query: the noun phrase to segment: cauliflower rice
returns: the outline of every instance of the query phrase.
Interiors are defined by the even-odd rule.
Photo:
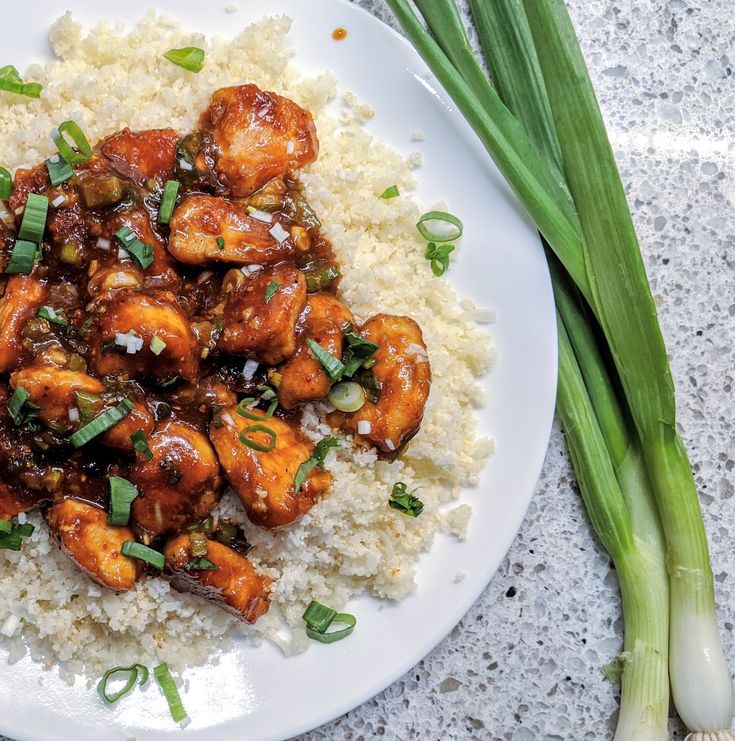
[[[170,126],[184,133],[193,128],[214,89],[248,81],[291,98],[314,114],[321,146],[319,161],[302,172],[308,200],[319,215],[343,267],[342,295],[360,321],[380,311],[410,315],[421,325],[430,355],[434,380],[422,427],[402,458],[391,463],[378,460],[374,451],[357,450],[349,444],[329,454],[326,465],[335,477],[330,493],[295,524],[273,533],[250,526],[235,496],[227,494],[217,511],[241,522],[253,547],[248,556],[275,581],[271,611],[250,627],[220,608],[190,594],[178,593],[163,578],[146,578],[131,591],[117,595],[94,584],[53,543],[39,513],[19,517],[37,526],[20,553],[0,550],[0,639],[14,661],[27,652],[50,666],[60,663],[65,673],[94,676],[113,665],[165,661],[177,668],[208,660],[236,634],[272,640],[288,654],[308,648],[301,615],[312,598],[341,610],[350,597],[366,591],[379,598],[399,600],[414,590],[417,559],[441,528],[464,538],[471,511],[469,505],[451,505],[461,486],[475,484],[493,445],[489,439],[478,437],[474,409],[484,401],[476,377],[487,370],[492,356],[488,336],[470,322],[472,305],[460,303],[448,281],[432,278],[415,226],[421,208],[408,196],[382,201],[378,196],[389,186],[397,183],[403,195],[414,186],[412,171],[421,163],[417,154],[407,160],[368,134],[361,125],[372,113],[349,94],[339,95],[331,72],[304,79],[291,63],[286,39],[291,23],[286,17],[268,18],[250,26],[231,42],[182,31],[176,23],[151,13],[127,36],[123,28],[105,22],[87,33],[68,13],[56,22],[49,37],[58,60],[29,69],[23,79],[40,81],[45,86],[40,101],[0,93],[0,162],[11,170],[40,162],[55,151],[48,134],[61,120],[75,118],[92,142],[125,126],[141,129]],[[386,506],[390,488],[398,480],[419,491],[426,508],[419,518],[409,518]],[[167,49],[193,45],[206,49],[205,67],[199,75],[185,72],[162,58]],[[302,418],[305,431],[316,440],[332,432],[309,407]]]

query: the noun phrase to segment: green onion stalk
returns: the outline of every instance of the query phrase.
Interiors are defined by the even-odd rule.
[[[387,0],[406,33],[471,124],[583,296],[602,330],[615,379],[624,392],[623,409],[633,422],[627,434],[631,474],[617,472],[616,478],[629,513],[637,512],[647,495],[642,461],[654,494],[664,533],[669,586],[669,672],[676,709],[695,737],[735,738],[729,731],[734,705],[731,678],[725,661],[716,622],[712,572],[696,487],[686,452],[677,432],[673,384],[654,305],[628,206],[594,93],[574,30],[562,0],[472,0],[472,10],[488,61],[508,110],[496,91],[479,77],[481,68],[472,55],[453,0],[420,0],[417,4],[432,31],[428,33],[405,0]],[[562,355],[559,408],[583,497],[592,507],[602,505],[604,496],[618,497],[604,482],[593,456],[583,454],[582,441],[573,434],[585,400],[575,385],[571,354],[576,336],[561,319]],[[634,597],[621,571],[621,591],[624,603],[634,604]],[[613,467],[619,460],[613,439],[606,442]],[[640,582],[631,581],[635,595],[647,587],[643,573]],[[584,362],[586,353],[578,350],[577,363]],[[558,183],[557,172],[563,172],[565,185]],[[590,510],[593,525],[603,527]],[[604,545],[613,547],[599,530]]]

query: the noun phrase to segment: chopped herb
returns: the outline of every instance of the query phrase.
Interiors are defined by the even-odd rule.
[[[71,603],[75,601],[79,598],[79,595],[75,593],[74,593],[69,596],[68,601]]]
[[[353,380],[361,385],[365,390],[368,401],[376,405],[379,402],[382,390],[382,384],[375,374],[371,370],[365,369],[361,369],[353,375]]]
[[[20,551],[23,539],[28,537],[34,532],[35,527],[29,523],[22,524],[12,523],[1,519],[2,526],[0,529],[0,550],[5,550]]]
[[[133,230],[125,226],[114,232],[116,236],[125,250],[133,257],[144,270],[148,268],[153,262],[153,250],[152,246],[139,240]]]
[[[92,156],[92,148],[82,130],[76,122],[70,120],[62,123],[52,137],[60,155],[70,164],[80,164],[88,161]],[[71,146],[63,134],[68,134],[71,138],[75,146],[77,151]]]
[[[150,343],[150,351],[158,357],[168,344],[157,336],[154,336]]]
[[[121,551],[123,555],[143,561],[160,570],[164,569],[165,563],[165,558],[163,554],[149,547],[134,541],[125,541],[122,546]]]
[[[424,509],[424,505],[422,501],[407,491],[407,485],[402,482],[397,482],[393,487],[389,501],[389,506],[411,517],[418,517]]]
[[[400,191],[396,185],[392,185],[387,188],[380,196],[381,199],[387,200],[392,199],[400,195]]]
[[[277,437],[275,432],[265,425],[258,424],[246,427],[241,432],[239,436],[240,441],[248,447],[260,452],[269,452],[275,448]],[[254,432],[263,432],[269,436],[270,442],[266,444],[262,444],[255,441],[248,437],[248,433]]]
[[[167,225],[169,224],[175,208],[180,185],[178,181],[168,180],[165,185],[162,201],[159,209],[158,220],[159,224]]]
[[[183,706],[182,701],[174,680],[167,665],[164,663],[154,669],[154,675],[159,686],[167,702],[172,718],[175,722],[180,723],[187,718],[187,714]]]
[[[216,238],[216,242],[219,249],[221,251],[225,249],[225,241],[223,237],[219,236]]]
[[[437,245],[433,242],[429,242],[426,247],[425,254],[426,259],[431,260],[431,267],[432,271],[436,277],[442,276],[448,268],[449,264],[449,254],[454,251],[455,246],[450,244]]]
[[[163,56],[169,61],[185,70],[197,73],[202,70],[205,53],[202,49],[195,47],[185,47],[178,49],[172,49],[166,52]]]
[[[323,469],[325,459],[330,449],[334,447],[339,447],[340,443],[338,439],[334,437],[328,437],[322,439],[315,447],[310,457],[299,466],[294,479],[294,488],[295,492],[299,492],[308,475],[314,467],[318,466]]]
[[[182,380],[181,376],[175,375],[162,380],[157,384],[162,388],[168,388],[177,384]]]
[[[184,568],[188,570],[218,570],[219,566],[216,565],[207,559],[203,557],[196,557],[187,563]]]
[[[99,435],[111,428],[127,416],[134,407],[133,402],[126,398],[121,401],[117,406],[106,410],[71,435],[69,439],[73,446],[77,449]]]
[[[380,346],[365,339],[352,331],[350,325],[344,333],[344,338],[346,345],[343,355],[344,370],[343,375],[352,377],[356,371],[372,358],[377,352]]]
[[[13,65],[8,65],[0,69],[0,90],[6,91],[27,97],[36,98],[40,98],[40,94],[43,88],[39,83],[27,83],[23,82],[17,69]]]
[[[13,188],[13,179],[11,173],[6,168],[0,167],[0,200],[7,201],[11,197]]]
[[[47,197],[34,193],[29,193],[27,199],[18,235],[18,240],[33,242],[37,244],[41,243],[43,239],[48,211],[49,201]]]
[[[218,429],[223,427],[222,413],[224,406],[223,404],[212,404],[210,408],[211,420],[211,425]]]
[[[103,676],[97,686],[97,690],[102,699],[109,704],[113,704],[129,693],[136,685],[139,682],[141,686],[147,682],[149,677],[149,672],[147,668],[140,664],[135,664],[130,667],[115,667],[107,671]],[[109,691],[107,687],[109,682],[123,679],[127,680],[124,686],[119,690],[115,692]],[[79,596],[72,594],[72,598]]]
[[[419,232],[423,238],[430,242],[448,242],[457,240],[462,236],[463,230],[463,226],[462,221],[455,216],[449,213],[440,211],[431,211],[422,215],[416,225]]]
[[[58,153],[44,162],[46,166],[51,184],[55,187],[71,179],[75,174],[72,168],[66,160]]]
[[[22,240],[16,240],[12,250],[10,258],[4,272],[7,274],[28,274],[32,271],[37,251],[37,244],[33,242]]]
[[[138,429],[130,438],[133,443],[135,451],[140,453],[149,461],[153,459],[153,454],[149,447],[147,439],[143,429]]]
[[[252,411],[257,405],[258,401],[253,397],[246,397],[239,402],[236,408],[236,411],[239,415],[252,420],[264,420],[271,419],[278,405],[278,401],[276,398],[272,399],[267,411],[265,413],[257,414]]]
[[[136,487],[129,481],[123,478],[115,476],[109,476],[108,478],[110,493],[110,504],[108,518],[109,525],[127,525],[129,521],[131,512],[131,504],[139,493]]]
[[[339,379],[343,373],[345,368],[344,364],[311,338],[306,338],[306,344],[317,359],[322,365],[330,380],[335,381]]]
[[[268,285],[265,292],[265,303],[267,304],[273,297],[279,289],[281,285],[279,281],[273,279]]]
[[[313,600],[307,608],[302,617],[306,624],[306,634],[312,639],[324,643],[332,643],[344,639],[352,633],[356,624],[356,616],[346,613],[340,613]],[[335,622],[347,627],[336,631],[327,632]]]
[[[178,468],[170,458],[167,455],[159,464],[161,468],[167,472],[168,476],[167,478],[169,485],[173,486],[177,485],[183,476],[183,472]]]
[[[60,326],[68,326],[68,321],[64,315],[58,312],[50,306],[42,306],[37,313],[38,316]]]

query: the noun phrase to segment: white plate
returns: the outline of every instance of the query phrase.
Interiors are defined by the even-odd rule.
[[[425,203],[445,200],[464,218],[465,234],[460,257],[452,266],[451,281],[480,306],[497,309],[498,321],[491,329],[502,357],[484,383],[489,401],[482,413],[481,430],[496,437],[497,449],[485,471],[480,488],[462,493],[474,510],[467,542],[440,537],[421,563],[418,592],[397,606],[386,606],[365,597],[350,604],[350,611],[359,615],[359,629],[347,640],[330,646],[315,645],[305,654],[287,660],[270,644],[256,649],[240,644],[216,667],[188,670],[185,703],[193,722],[183,733],[172,723],[156,687],[132,695],[112,710],[101,706],[94,691],[80,684],[72,688],[28,659],[9,668],[0,654],[0,731],[16,739],[151,739],[175,736],[190,739],[282,739],[325,723],[376,694],[424,657],[453,627],[476,600],[500,564],[521,523],[540,471],[553,417],[556,375],[556,325],[548,273],[537,235],[471,131],[410,46],[373,16],[341,0],[249,0],[232,16],[222,10],[228,1],[160,0],[154,5],[195,30],[231,37],[248,22],[267,14],[285,13],[295,20],[291,36],[298,65],[306,71],[334,70],[343,89],[352,90],[377,111],[368,129],[404,153],[421,150],[425,164],[418,172],[418,197]],[[4,6],[2,64],[24,65],[49,58],[47,31],[52,20],[69,8],[86,24],[105,17],[129,21],[138,20],[151,0],[100,3],[93,0],[33,0]],[[332,29],[342,26],[350,30],[345,41],[331,41]],[[424,143],[409,141],[416,129],[426,134]],[[466,579],[455,584],[457,572],[466,571]]]

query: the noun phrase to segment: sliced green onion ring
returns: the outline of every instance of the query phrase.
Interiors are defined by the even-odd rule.
[[[116,476],[109,476],[108,478],[110,493],[110,504],[108,518],[108,524],[113,525],[127,525],[129,521],[131,512],[131,504],[139,493],[135,485],[126,479]]]
[[[53,139],[58,151],[67,163],[72,164],[81,164],[87,162],[92,156],[92,148],[82,130],[76,122],[69,120],[59,125],[58,132],[54,134]],[[75,151],[67,140],[65,134],[69,135],[78,151]]]
[[[74,447],[78,448],[109,429],[127,416],[134,407],[133,402],[126,398],[121,401],[117,406],[104,411],[70,436],[69,440]]]
[[[379,197],[380,199],[387,200],[392,199],[400,195],[400,192],[397,185],[392,185],[387,188]]]
[[[269,302],[277,292],[281,286],[280,282],[276,280],[272,280],[268,285],[265,292],[265,304],[270,303]]]
[[[440,211],[429,211],[421,216],[416,225],[418,230],[422,237],[428,241],[437,242],[448,242],[456,240],[462,236],[463,230],[463,224],[461,220],[455,216],[449,213]]]
[[[259,452],[270,452],[276,446],[277,434],[267,426],[258,424],[249,426],[243,429],[239,436],[240,441],[247,446]],[[246,435],[253,432],[262,432],[270,436],[270,443],[267,445],[263,445],[251,439]]]
[[[18,234],[19,240],[29,241],[39,244],[43,241],[49,202],[47,197],[34,193],[30,193],[27,198],[26,204],[20,228]]]
[[[130,692],[138,682],[142,686],[148,681],[149,673],[148,668],[140,664],[135,664],[129,667],[115,667],[105,672],[97,686],[97,690],[101,698],[107,703],[111,705],[115,703]],[[117,679],[122,679],[127,676],[127,682],[121,689],[115,692],[108,691],[107,687],[108,683]],[[115,675],[123,675],[121,678]]]
[[[165,185],[162,201],[159,209],[158,220],[159,224],[167,225],[169,224],[175,208],[180,185],[178,181],[172,180],[168,180]]]
[[[0,520],[0,533],[6,534],[12,532],[12,523],[7,520]]]
[[[303,614],[303,620],[307,623],[306,632],[309,638],[324,643],[333,643],[343,639],[352,633],[357,622],[355,616],[347,613],[339,613],[313,600]],[[345,628],[330,632],[326,632],[335,622],[346,626]]]
[[[306,344],[323,367],[330,380],[335,381],[341,377],[345,369],[344,364],[315,341],[311,338],[306,338]]]
[[[165,663],[153,668],[154,676],[167,702],[172,717],[175,722],[180,723],[188,717],[183,705],[178,689],[167,665]]]
[[[23,82],[17,69],[10,64],[0,68],[0,90],[1,90],[33,98],[39,98],[42,90],[42,85],[38,83],[25,83]]]
[[[278,401],[276,398],[272,399],[267,411],[259,414],[254,413],[255,405],[257,401],[254,397],[246,397],[237,404],[236,411],[239,415],[252,420],[266,420],[271,419],[278,405]]]
[[[11,173],[6,168],[0,167],[0,200],[7,201],[12,196],[13,180]]]
[[[55,187],[71,179],[75,174],[72,168],[66,160],[59,153],[45,161],[46,166],[51,184]]]
[[[157,336],[154,336],[150,343],[150,349],[152,353],[158,356],[167,347],[167,343]]]
[[[14,245],[7,265],[3,273],[10,274],[28,274],[32,271],[38,247],[36,243],[23,240],[17,240]]]
[[[182,48],[169,50],[163,55],[167,60],[180,67],[188,71],[196,73],[200,72],[203,67],[205,52],[201,48],[193,47],[186,47]]]
[[[331,388],[328,397],[329,402],[338,410],[344,412],[356,412],[364,405],[366,398],[363,388],[357,383],[351,381],[338,383]]]
[[[122,544],[121,553],[126,556],[142,561],[154,567],[161,571],[165,566],[165,558],[163,554],[141,543],[134,541],[126,541]]]

